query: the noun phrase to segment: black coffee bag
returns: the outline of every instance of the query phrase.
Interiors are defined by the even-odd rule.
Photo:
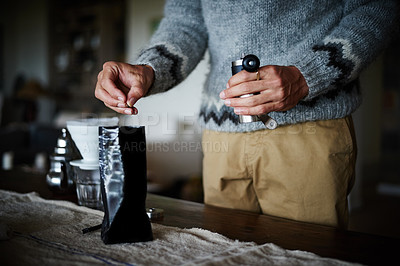
[[[99,127],[99,152],[101,183],[101,190],[104,208],[104,217],[101,230],[101,235],[102,239],[105,244],[138,242],[151,241],[153,237],[151,225],[145,206],[147,191],[146,143],[144,127]]]

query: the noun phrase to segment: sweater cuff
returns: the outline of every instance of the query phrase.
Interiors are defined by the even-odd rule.
[[[356,78],[356,73],[359,69],[360,61],[356,55],[352,53],[350,43],[343,39],[326,39],[323,44],[314,45],[311,51],[305,53],[296,60],[294,65],[298,68],[303,75],[309,87],[309,95],[303,100],[310,100],[333,89],[339,88],[344,86],[348,83]]]
[[[185,78],[184,73],[185,58],[184,55],[175,51],[166,45],[164,44],[158,44],[142,52],[134,63],[135,64],[141,64],[148,65],[152,67],[154,71],[154,81],[147,94],[148,95],[154,94],[167,91],[181,82]]]
[[[302,100],[306,101],[310,100],[324,93],[333,88],[334,81],[339,77],[340,71],[336,69],[329,64],[329,53],[325,51],[321,51],[319,52],[312,52],[305,54],[296,61],[293,65],[297,67],[304,77],[309,88],[309,94]]]

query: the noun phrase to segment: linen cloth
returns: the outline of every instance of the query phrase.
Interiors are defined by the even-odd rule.
[[[250,242],[243,242],[229,239],[219,234],[198,228],[182,229],[153,223],[152,227],[155,240],[150,242],[127,244],[106,245],[101,241],[100,230],[83,235],[81,229],[102,223],[103,212],[76,205],[70,202],[62,201],[53,201],[42,199],[35,192],[24,194],[0,190],[0,220],[1,228],[7,227],[13,231],[9,239],[0,241],[0,265],[102,265],[106,264],[119,265],[352,265],[342,261],[321,257],[309,252],[285,250],[271,243],[260,245]]]

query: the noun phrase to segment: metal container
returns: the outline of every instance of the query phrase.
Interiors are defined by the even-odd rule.
[[[254,55],[250,54],[245,56],[243,54],[241,59],[232,61],[232,76],[243,70],[250,72],[257,72],[260,65],[260,61],[258,57]],[[258,122],[259,121],[263,122],[268,129],[276,129],[277,125],[276,121],[267,115],[267,114],[259,116],[255,115],[239,115],[239,122],[242,123]],[[239,97],[244,98],[253,96],[255,94],[246,94]]]
[[[247,71],[251,72],[255,72],[258,70],[260,63],[259,58],[254,55],[247,55],[238,60],[234,61],[232,61],[232,75],[236,74],[244,69]],[[261,120],[255,115],[239,115],[239,122],[242,123],[256,122]],[[241,96],[240,97],[240,98],[244,98],[249,97],[254,95],[252,94],[246,94]]]
[[[79,153],[75,147],[68,133],[67,129],[63,128],[59,137],[57,140],[57,143],[53,153],[49,156],[50,162],[50,166],[49,171],[46,176],[46,180],[47,184],[51,190],[55,191],[64,192],[70,192],[74,191],[74,179],[73,181],[74,173],[69,161],[77,159],[81,157]]]

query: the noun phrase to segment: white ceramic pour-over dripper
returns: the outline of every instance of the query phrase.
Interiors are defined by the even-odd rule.
[[[94,167],[98,167],[99,161],[99,137],[98,130],[99,126],[118,126],[119,120],[117,116],[112,118],[91,118],[75,120],[67,121],[67,128],[70,134],[73,141],[80,152],[83,158],[80,162],[81,165],[91,166]]]

